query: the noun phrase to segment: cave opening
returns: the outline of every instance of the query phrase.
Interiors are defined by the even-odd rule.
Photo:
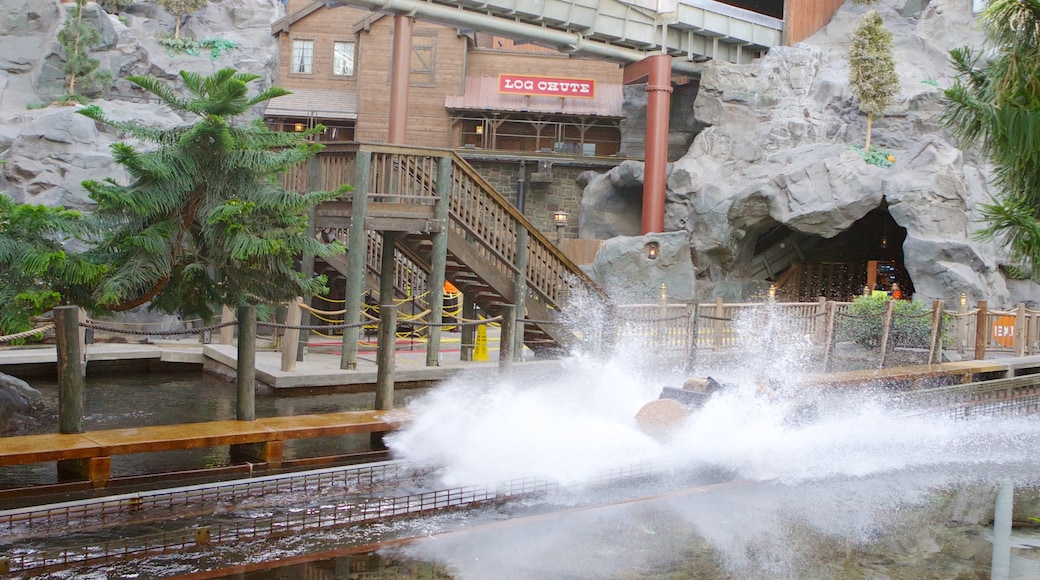
[[[805,302],[814,301],[822,297],[832,300],[849,301],[864,293],[864,288],[891,293],[893,284],[898,284],[904,299],[910,299],[914,292],[913,282],[905,268],[903,246],[907,230],[897,224],[888,211],[887,202],[868,213],[843,232],[831,239],[796,232],[780,224],[756,237],[754,271],[763,276],[776,287],[776,295],[779,300]]]

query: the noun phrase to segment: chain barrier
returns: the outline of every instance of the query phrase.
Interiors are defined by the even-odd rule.
[[[5,343],[40,334],[55,328],[54,324],[47,324],[36,328],[11,335],[0,336],[0,343]]]
[[[947,311],[944,311],[944,316],[948,316],[952,318],[960,318],[965,317],[976,316],[980,311],[979,309],[975,309],[964,313],[955,313]]]
[[[165,338],[171,336],[185,336],[197,334],[208,331],[217,330],[224,327],[237,325],[238,321],[230,321],[192,329],[151,331],[135,330],[110,325],[100,324],[92,320],[78,323],[80,327],[119,334],[123,334],[143,336],[157,336]]]

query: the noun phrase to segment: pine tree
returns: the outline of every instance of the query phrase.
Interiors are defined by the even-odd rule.
[[[83,238],[86,224],[82,214],[76,211],[39,205],[15,204],[7,195],[0,195],[0,332],[8,335],[33,328],[32,319],[61,304],[85,303],[92,287],[107,269],[104,265],[93,264],[77,253],[66,249],[66,244]]]
[[[200,10],[206,5],[208,0],[157,0],[157,3],[169,13],[176,15],[176,21],[174,35],[174,39],[179,38],[180,25],[183,18],[184,14],[191,14]]]
[[[66,92],[69,97],[77,96],[77,89],[87,92],[105,87],[111,82],[111,73],[99,69],[100,61],[90,56],[90,47],[98,44],[102,38],[98,31],[83,20],[83,10],[86,0],[77,0],[75,4],[69,7],[63,27],[58,34],[58,39],[65,54],[64,72],[66,77]]]
[[[1012,261],[1025,268],[1034,268],[1040,259],[1040,102],[1040,0],[993,0],[983,13],[988,51],[977,51],[967,47],[951,50],[951,62],[956,74],[955,83],[945,91],[946,104],[941,118],[948,127],[952,128],[965,146],[978,145],[993,164],[1000,193],[995,202],[983,207],[984,218],[990,223],[979,235],[983,238],[999,238],[1010,251]]]
[[[852,36],[852,40],[848,56],[850,89],[857,100],[861,110],[867,114],[866,138],[864,152],[870,152],[873,117],[882,115],[900,89],[899,78],[895,71],[893,51],[892,33],[885,28],[879,13],[871,8],[861,18]]]
[[[304,252],[320,256],[343,251],[341,244],[324,245],[315,239],[306,219],[306,209],[343,192],[294,193],[281,188],[275,176],[312,156],[322,147],[306,140],[322,127],[301,133],[271,131],[259,120],[239,126],[231,121],[261,102],[289,93],[275,86],[249,98],[248,83],[261,77],[228,68],[206,77],[183,70],[180,75],[188,95],[185,99],[154,76],[129,77],[130,81],[159,97],[166,107],[183,115],[198,115],[195,123],[168,129],[156,129],[136,123],[110,120],[94,105],[79,112],[156,147],[144,151],[124,142],[112,145],[115,160],[131,175],[131,184],[90,181],[82,183],[98,206],[93,214],[99,235],[89,256],[96,263],[113,265],[95,290],[94,301],[106,310],[125,310],[150,301],[152,308],[210,319],[215,306],[281,302],[326,291],[324,277],[307,277],[293,270],[293,260]]]

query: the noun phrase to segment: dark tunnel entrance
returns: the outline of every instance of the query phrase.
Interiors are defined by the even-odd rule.
[[[757,238],[755,252],[756,271],[764,271],[766,277],[776,288],[777,298],[784,301],[809,302],[824,297],[831,300],[848,301],[864,293],[865,288],[891,292],[892,284],[897,282],[904,298],[910,299],[914,292],[913,282],[905,270],[903,251],[906,231],[893,220],[887,209],[887,202],[870,212],[839,235],[829,239],[798,233],[781,225]]]

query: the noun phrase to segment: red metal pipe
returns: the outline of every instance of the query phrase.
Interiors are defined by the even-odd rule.
[[[671,84],[671,57],[663,54],[651,56],[646,59],[648,78],[646,89],[647,93],[647,103],[645,145],[645,162],[642,213],[642,234],[663,232],[664,224],[666,173],[670,110],[670,95],[673,90]]]
[[[406,144],[408,93],[410,77],[412,42],[412,33],[414,21],[413,17],[401,14],[394,15],[394,35],[392,53],[390,100],[388,130],[388,142],[392,144]]]

